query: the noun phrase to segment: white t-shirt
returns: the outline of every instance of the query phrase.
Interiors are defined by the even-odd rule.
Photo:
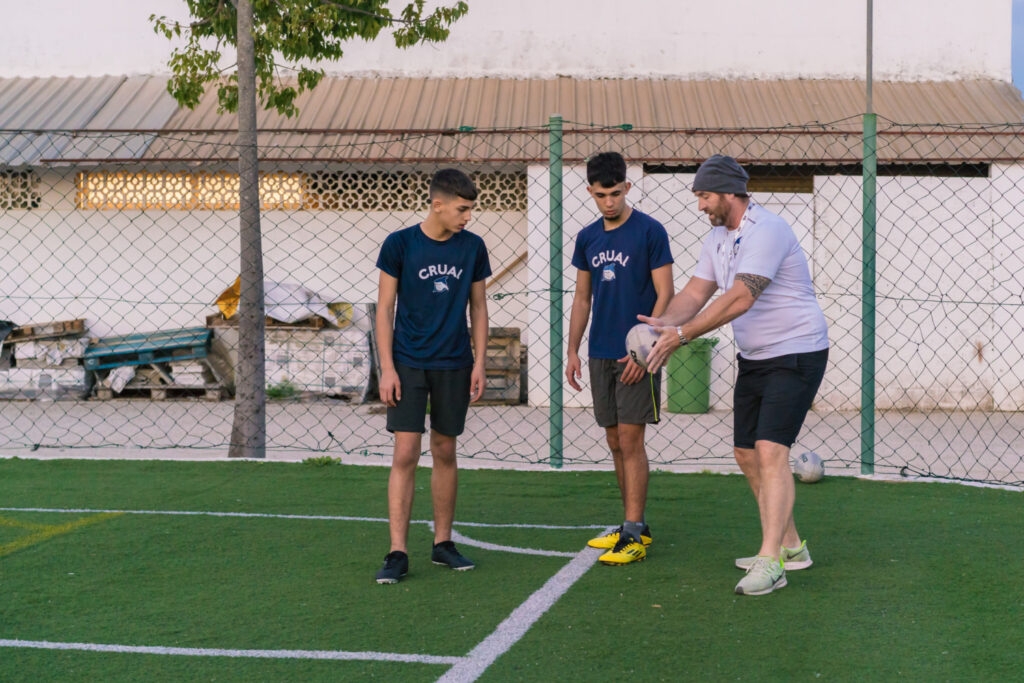
[[[816,298],[806,257],[792,229],[785,220],[750,201],[739,228],[732,231],[723,226],[714,227],[703,245],[695,276],[702,279],[713,281],[724,291],[732,287],[737,272],[767,277],[771,282],[748,311],[732,321],[736,342],[744,359],[760,360],[789,354],[819,351],[829,347],[826,321]]]

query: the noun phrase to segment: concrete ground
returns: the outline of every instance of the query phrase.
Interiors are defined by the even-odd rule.
[[[201,460],[226,458],[234,403],[185,400],[161,401],[124,399],[105,401],[5,401],[0,404],[0,456],[83,458],[167,458]],[[936,412],[922,413],[887,412],[877,414],[875,430],[875,472],[880,475],[929,476],[1018,485],[1024,484],[1024,413]],[[270,401],[267,408],[268,460],[295,461],[322,455],[341,458],[346,463],[389,465],[392,439],[385,429],[385,417],[380,405],[352,405],[339,400]],[[474,406],[470,411],[465,432],[459,439],[460,466],[551,470],[549,409],[524,406]],[[649,428],[647,443],[652,470],[738,472],[731,453],[731,412],[714,411],[697,415],[664,413],[661,423]],[[816,451],[826,462],[827,474],[860,475],[860,413],[816,412],[810,414],[793,452]],[[604,438],[588,409],[566,409],[563,418],[561,460],[563,469],[611,469],[611,464]]]

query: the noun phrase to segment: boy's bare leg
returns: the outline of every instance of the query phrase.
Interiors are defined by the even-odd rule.
[[[643,522],[649,479],[649,466],[644,442],[646,425],[620,424],[618,428],[619,443],[621,450],[623,476],[622,481],[625,519],[632,522]]]
[[[414,480],[421,449],[421,434],[417,432],[395,432],[395,440],[393,458],[388,484],[388,502],[391,551],[407,552],[407,539],[414,493]]]
[[[606,428],[606,438],[612,458],[621,500],[622,500],[624,510],[626,506],[626,488],[624,480],[623,461],[623,456],[618,429],[618,425]]]
[[[430,445],[433,463],[431,478],[431,488],[433,503],[434,527],[434,544],[450,540],[456,501],[457,487],[456,438],[444,435],[432,430],[430,436]]]

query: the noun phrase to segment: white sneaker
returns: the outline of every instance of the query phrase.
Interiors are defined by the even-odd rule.
[[[784,546],[780,547],[780,559],[782,559],[785,570],[801,570],[810,567],[813,563],[807,547],[806,538],[797,549],[790,549]],[[757,556],[738,558],[735,561],[736,567],[745,570],[749,569],[757,558]]]
[[[787,585],[785,571],[780,561],[774,558],[765,556],[758,556],[744,577],[735,587],[735,593],[742,595],[764,595]]]

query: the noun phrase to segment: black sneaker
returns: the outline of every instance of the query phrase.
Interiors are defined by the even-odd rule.
[[[379,584],[395,584],[408,573],[408,557],[406,553],[401,551],[392,551],[387,554],[384,561],[384,566],[376,573],[376,582]]]
[[[432,551],[431,559],[434,564],[439,565],[447,566],[454,570],[463,571],[470,570],[475,567],[474,563],[459,553],[455,545],[452,541],[448,540],[435,544]]]

